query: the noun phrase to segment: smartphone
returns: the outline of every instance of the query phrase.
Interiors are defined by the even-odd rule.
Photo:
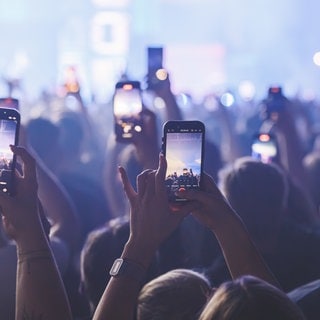
[[[163,47],[148,47],[147,49],[148,69],[148,73],[151,73],[163,68]]]
[[[0,108],[0,191],[7,194],[12,195],[14,194],[14,180],[16,164],[16,158],[10,148],[10,145],[17,145],[18,143],[19,132],[20,124],[20,115],[18,111],[14,109],[10,108]]]
[[[133,136],[134,131],[138,132],[142,132],[142,121],[140,113],[141,113],[143,106],[142,99],[140,81],[124,81],[116,83],[115,90],[113,98],[113,108],[115,128],[115,132],[117,141],[124,142],[130,142]]]
[[[153,88],[164,80],[166,80],[168,75],[166,70],[164,69],[163,64],[163,47],[148,47],[147,50],[147,56],[148,78],[148,89],[152,89]]]
[[[4,98],[0,98],[0,108],[6,108],[15,109],[19,111],[19,100],[11,97],[8,97]]]
[[[201,179],[203,171],[204,148],[205,134],[205,127],[203,123],[199,121],[169,121],[164,124],[163,131],[163,152],[167,161],[167,169],[165,183],[168,194],[169,201],[177,203],[182,203],[188,200],[176,196],[176,192],[180,190],[187,190],[192,189],[199,190],[201,186]]]
[[[287,102],[287,98],[283,95],[282,88],[278,86],[273,86],[268,89],[268,94],[264,102],[265,109],[266,115],[267,118],[273,120],[273,119],[277,119],[277,114],[284,111]]]
[[[72,66],[70,66],[66,68],[65,73],[65,85],[64,83],[65,89],[67,94],[74,94],[79,92],[80,91],[80,87],[77,75],[76,68]]]
[[[276,158],[278,153],[278,149],[277,144],[275,139],[271,134],[267,133],[258,133],[253,137],[253,141],[251,146],[252,156],[254,158],[260,160],[265,163],[269,163],[273,162]]]

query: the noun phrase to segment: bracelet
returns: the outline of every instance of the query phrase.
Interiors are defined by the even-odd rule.
[[[18,263],[21,263],[27,261],[43,259],[47,259],[52,257],[51,251],[47,249],[42,249],[44,250],[38,250],[23,252],[18,252]]]
[[[117,278],[123,276],[128,276],[138,281],[139,282],[143,282],[144,279],[146,274],[146,269],[141,265],[129,259],[124,258],[120,258],[115,260],[109,272],[110,276]]]

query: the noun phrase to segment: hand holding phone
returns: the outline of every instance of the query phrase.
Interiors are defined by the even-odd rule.
[[[19,111],[19,100],[11,97],[8,97],[4,98],[0,98],[0,108],[6,108],[15,109]]]
[[[266,98],[265,100],[264,98],[263,104],[265,115],[266,118],[274,121],[278,121],[279,113],[283,113],[286,107],[286,105],[288,101],[288,99],[283,95],[282,88],[278,86],[273,86],[268,89],[268,94]]]
[[[187,200],[176,195],[178,191],[188,190],[192,189],[196,190],[200,189],[203,167],[204,143],[205,127],[203,123],[199,121],[167,121],[164,125],[163,151],[167,161],[167,170],[165,182],[168,194],[169,201],[177,203],[186,202]]]
[[[143,107],[140,86],[140,82],[136,81],[124,81],[116,83],[115,91],[113,99],[113,108],[115,127],[115,132],[117,141],[124,142],[131,142],[133,135],[133,131],[142,132],[142,122],[140,113],[141,113]]]
[[[259,133],[254,136],[253,141],[251,147],[252,152],[252,156],[256,159],[260,160],[265,163],[270,163],[275,160],[277,156],[278,150],[277,144],[275,139],[271,134],[267,133]]]
[[[18,111],[14,109],[8,108],[0,108],[0,191],[10,195],[14,194],[14,181],[16,162],[16,157],[11,150],[10,145],[17,145],[18,143],[19,132],[20,124],[20,115]]]
[[[72,66],[68,66],[65,72],[65,82],[64,86],[67,94],[75,94],[79,93],[80,89],[80,85],[78,79],[76,68]]]

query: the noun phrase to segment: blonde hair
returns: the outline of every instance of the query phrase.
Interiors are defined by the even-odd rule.
[[[211,294],[211,287],[209,281],[202,274],[186,269],[174,269],[152,280],[143,287],[138,298],[137,317],[138,320],[157,320],[168,320],[172,319],[177,320],[189,320],[197,319],[203,307]]]
[[[257,278],[250,276],[244,276],[236,280],[223,283],[217,290],[212,298],[208,302],[200,316],[199,320],[271,320],[301,320],[305,319],[302,312],[296,304],[287,297],[287,295],[275,287]]]

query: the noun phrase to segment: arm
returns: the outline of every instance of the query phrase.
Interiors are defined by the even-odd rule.
[[[252,240],[246,228],[241,219],[231,207],[223,196],[214,182],[208,175],[204,174],[203,181],[204,191],[189,191],[181,192],[181,196],[199,203],[200,208],[192,213],[199,221],[210,229],[216,236],[224,255],[228,268],[234,280],[240,276],[249,274],[260,278],[275,286],[279,287],[278,281],[276,280],[264,261]]]
[[[303,163],[304,151],[303,153],[302,147],[301,140],[295,126],[294,119],[291,111],[292,107],[289,102],[288,102],[284,110],[278,114],[278,118],[271,130],[276,135],[279,147],[280,153],[280,160],[281,164],[303,187],[306,180],[306,174],[304,170]]]
[[[171,85],[169,77],[169,75],[166,76],[168,77],[164,80],[160,80],[155,84],[151,85],[151,88],[157,96],[161,98],[165,103],[165,113],[166,118],[165,121],[170,120],[182,120],[183,118],[182,113],[176,101],[176,99],[172,91],[171,90]]]
[[[155,113],[151,111],[146,108],[144,108],[141,115],[143,122],[143,128],[142,132],[133,131],[133,143],[135,147],[137,155],[138,160],[144,170],[147,169],[156,169],[158,164],[158,156],[159,152],[158,137],[157,130],[156,117]]]
[[[180,212],[174,212],[170,209],[164,183],[166,168],[166,163],[164,158],[161,154],[158,171],[146,170],[137,177],[137,186],[138,190],[136,193],[129,182],[126,174],[123,168],[120,168],[120,173],[122,178],[124,189],[129,200],[131,208],[130,217],[130,236],[121,256],[139,271],[134,274],[125,274],[111,278],[97,308],[93,318],[94,320],[109,319],[126,320],[133,319],[138,295],[141,289],[143,277],[156,251],[160,245],[173,231],[177,227],[184,217],[194,206],[187,206],[182,208]]]
[[[2,218],[4,227],[7,234],[16,241],[18,258],[16,292],[16,319],[37,319],[54,320],[59,319],[66,320],[71,319],[71,314],[66,294],[50,248],[40,220],[37,193],[36,165],[34,160],[26,150],[20,147],[12,147],[13,152],[22,160],[24,165],[23,172],[23,177],[17,174],[16,179],[16,194],[12,197],[1,194],[0,199],[2,211]]]
[[[64,188],[58,180],[49,170],[41,160],[42,159],[37,159],[37,170],[39,187],[38,196],[45,210],[45,213],[52,223],[52,226],[50,236],[61,239],[67,244],[69,249],[75,249],[79,238],[80,229],[74,205]]]

